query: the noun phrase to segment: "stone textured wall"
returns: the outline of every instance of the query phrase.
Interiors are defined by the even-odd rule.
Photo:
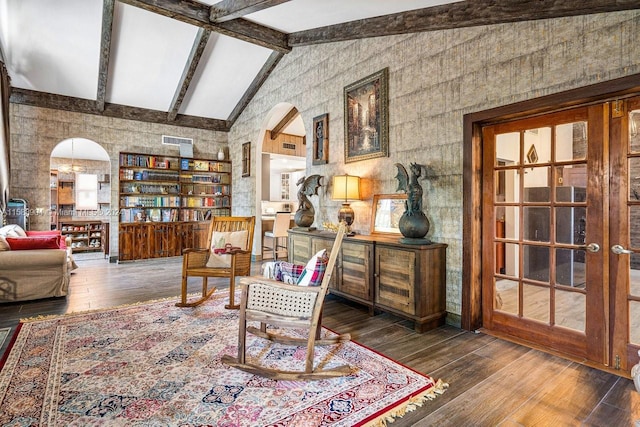
[[[447,308],[450,323],[458,323],[461,312],[462,264],[462,239],[463,115],[640,72],[640,12],[625,12],[384,37],[295,48],[282,60],[231,130],[229,141],[233,162],[238,165],[241,143],[252,140],[252,171],[256,170],[265,123],[272,108],[282,102],[290,103],[300,111],[307,130],[311,129],[312,117],[329,112],[330,140],[328,165],[311,166],[311,144],[307,144],[307,174],[321,174],[327,183],[333,175],[347,172],[365,178],[364,200],[351,204],[356,213],[354,228],[363,233],[369,232],[371,197],[377,193],[394,193],[397,185],[394,163],[418,162],[427,166],[427,177],[422,180],[425,211],[431,223],[428,238],[449,245],[447,253]],[[347,85],[389,66],[389,91],[390,157],[344,164],[343,88]],[[316,223],[335,221],[340,203],[330,199],[331,189],[326,186],[313,200],[316,206]],[[256,190],[256,173],[243,179],[242,187],[249,207]],[[234,181],[241,178],[236,167]],[[307,142],[313,140],[308,130]]]
[[[118,168],[120,152],[135,152],[179,156],[179,149],[174,146],[168,146],[161,143],[162,135],[180,136],[194,139],[194,157],[216,158],[220,146],[228,153],[227,144],[228,133],[163,125],[48,109],[15,104],[10,104],[11,160],[11,176],[10,197],[27,199],[32,212],[30,225],[33,230],[49,229],[49,208],[50,198],[49,183],[50,157],[53,148],[61,141],[71,137],[89,139],[101,145],[107,152],[111,161],[111,204],[110,239],[111,257],[117,255],[118,245]]]

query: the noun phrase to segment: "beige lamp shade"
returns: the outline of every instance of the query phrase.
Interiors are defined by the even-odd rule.
[[[335,200],[343,200],[346,202],[349,200],[361,200],[360,189],[360,177],[351,175],[339,175],[333,177],[333,189],[332,198]]]

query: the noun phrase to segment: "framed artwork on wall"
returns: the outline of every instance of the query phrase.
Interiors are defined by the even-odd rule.
[[[242,177],[246,177],[250,176],[250,160],[251,146],[251,142],[247,142],[242,144],[242,156],[241,160],[242,166]]]
[[[345,163],[374,158],[388,156],[388,67],[345,87],[344,91],[345,143]]]
[[[328,112],[317,117],[313,118],[313,154],[312,165],[328,164],[329,144]]]

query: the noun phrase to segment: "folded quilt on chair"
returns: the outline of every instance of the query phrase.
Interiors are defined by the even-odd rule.
[[[263,275],[268,278],[289,284],[296,284],[300,286],[320,286],[325,272],[328,261],[327,251],[324,248],[313,256],[305,266],[284,261],[279,261],[267,262],[263,264]]]
[[[303,265],[299,265],[284,261],[276,261],[272,262],[263,263],[263,273],[265,277],[275,280],[290,284],[296,284],[298,278],[304,270],[305,266]]]

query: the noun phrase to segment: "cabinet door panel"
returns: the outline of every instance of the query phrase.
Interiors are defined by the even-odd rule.
[[[311,251],[311,237],[293,234],[289,235],[289,257],[290,257],[289,261],[295,264],[301,264],[305,265],[312,256]]]
[[[342,255],[340,259],[341,275],[341,282],[339,289],[343,292],[365,300],[370,300],[370,288],[369,283],[370,277],[369,270],[370,266],[369,257],[370,250],[369,245],[357,244],[345,242],[342,245]]]
[[[381,247],[376,250],[376,304],[383,305],[400,310],[403,312],[411,315],[415,314],[414,294],[415,278],[415,265],[416,255],[413,251],[398,250]]]

